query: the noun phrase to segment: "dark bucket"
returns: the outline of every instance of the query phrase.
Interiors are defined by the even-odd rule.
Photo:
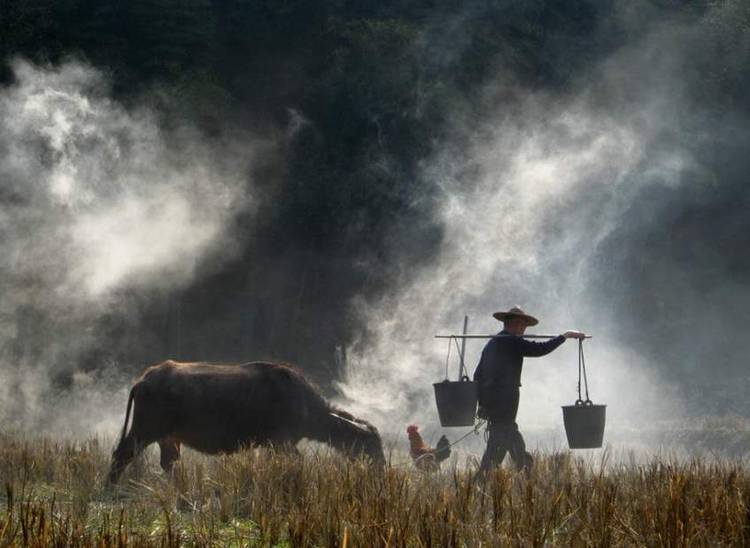
[[[445,381],[433,384],[440,422],[443,427],[464,426],[474,426],[477,403],[477,391],[475,383],[467,379],[459,381]]]
[[[593,405],[590,400],[584,402],[579,400],[573,405],[562,407],[565,428],[570,449],[600,448],[602,445],[606,419],[606,405]]]

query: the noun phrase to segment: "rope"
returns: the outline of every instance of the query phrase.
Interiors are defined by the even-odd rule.
[[[471,430],[470,430],[464,435],[455,441],[450,444],[446,447],[451,448],[466,438],[473,433],[479,435],[479,430],[486,421],[484,419],[480,419]]]
[[[582,366],[584,381],[586,400],[590,402],[587,379],[585,360],[583,349],[583,341],[581,338],[579,341],[579,349]]]
[[[465,368],[463,361],[460,361],[459,365],[460,365],[459,377],[458,380],[460,381],[464,375],[465,373],[464,366]],[[458,338],[454,337],[453,340],[455,344],[457,351],[459,355],[459,360],[462,360],[460,347],[459,345]]]
[[[590,402],[587,379],[584,354],[583,347],[583,340],[579,338],[579,346],[578,369],[578,400],[581,402]],[[582,376],[584,383],[584,390],[586,398],[587,399],[583,400],[581,390],[581,380]]]
[[[472,434],[478,435],[481,428],[486,422],[484,419],[480,419],[475,425],[472,429],[467,432],[462,436],[453,442],[449,443],[445,448],[452,448],[459,443],[468,437]],[[391,464],[391,468],[399,468],[404,466],[408,466],[412,464],[417,464],[421,459],[425,457],[430,456],[430,454],[425,454],[418,457],[411,462],[399,463]]]
[[[449,338],[448,345],[448,350],[446,358],[445,371],[445,380],[448,381],[448,371],[449,361],[451,350],[451,342]]]
[[[456,336],[450,336],[448,343],[448,350],[446,358],[445,371],[445,381],[449,380],[448,370],[451,351],[451,341],[455,344],[459,357],[461,352],[460,349],[458,339]],[[466,374],[465,364],[462,361],[460,364],[461,367],[459,372],[459,376],[458,380],[460,381]]]

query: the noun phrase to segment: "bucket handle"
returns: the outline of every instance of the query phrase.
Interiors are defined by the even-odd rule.
[[[576,400],[574,405],[578,407],[579,406],[586,406],[586,407],[594,405],[592,401],[590,399],[586,399],[585,401],[581,399],[577,399],[579,400]]]
[[[472,380],[466,375],[465,375],[460,378],[459,379],[457,382],[469,382]],[[453,382],[451,381],[447,378],[440,382],[447,383]]]
[[[593,405],[589,396],[587,379],[585,361],[583,349],[583,339],[579,339],[578,373],[578,382],[577,386],[578,394],[578,400],[576,401],[576,405],[585,405]],[[586,395],[586,400],[584,402],[581,390],[581,379],[583,378],[585,397]]]
[[[471,381],[467,374],[464,361],[464,348],[459,347],[458,337],[454,336],[450,336],[448,343],[448,348],[445,365],[445,375],[444,382],[449,382],[448,368],[451,354],[451,341],[455,344],[459,359],[459,375],[458,380],[461,382]],[[466,331],[466,324],[464,327],[464,335]],[[468,316],[465,320],[465,325],[468,320]],[[463,339],[464,344],[466,339]]]

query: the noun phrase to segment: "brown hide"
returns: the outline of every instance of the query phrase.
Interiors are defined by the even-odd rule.
[[[302,437],[327,443],[351,456],[366,455],[379,464],[384,462],[381,439],[372,425],[330,405],[299,371],[287,365],[262,362],[228,365],[167,362],[148,368],[132,388],[122,438],[114,452],[109,481],[116,482],[127,463],[148,444],[160,442],[162,467],[168,472],[179,455],[180,443],[205,453],[228,453],[250,444],[271,445],[292,449]],[[127,423],[132,404],[132,426],[127,431]]]

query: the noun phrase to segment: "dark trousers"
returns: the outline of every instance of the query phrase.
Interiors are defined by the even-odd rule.
[[[508,387],[494,394],[492,400],[483,406],[488,417],[488,430],[489,434],[486,450],[481,461],[479,473],[484,474],[494,467],[501,464],[508,451],[517,468],[523,470],[529,470],[534,462],[531,456],[526,450],[525,443],[516,423],[516,417],[519,401],[519,391],[517,387]]]

